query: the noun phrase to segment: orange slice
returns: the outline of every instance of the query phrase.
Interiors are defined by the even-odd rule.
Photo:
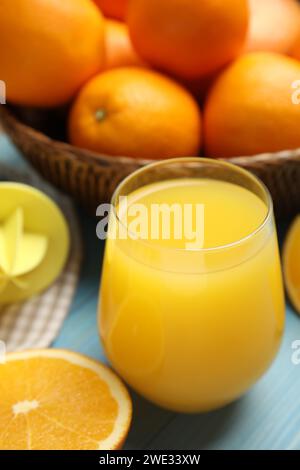
[[[300,216],[298,216],[293,223],[289,231],[284,244],[283,251],[283,266],[286,288],[290,299],[297,312],[300,314]]]
[[[46,349],[7,354],[5,363],[0,366],[0,450],[7,450],[109,450],[121,448],[127,434],[131,420],[132,410],[129,394],[117,376],[102,364],[79,354],[67,351],[52,349]]]

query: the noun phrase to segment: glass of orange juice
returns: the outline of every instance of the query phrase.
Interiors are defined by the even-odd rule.
[[[121,183],[113,196],[103,270],[99,310],[99,330],[108,358],[115,369],[135,390],[156,404],[176,411],[191,412],[208,411],[222,406],[238,398],[252,386],[271,364],[279,348],[284,328],[284,298],[279,253],[271,198],[267,189],[255,176],[232,164],[201,158],[183,158],[154,163],[135,172]]]

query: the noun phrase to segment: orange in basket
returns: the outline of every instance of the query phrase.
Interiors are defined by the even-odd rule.
[[[293,48],[300,30],[300,7],[297,0],[250,0],[250,24],[248,38],[245,49],[249,52],[256,51],[272,51],[280,53],[289,53]]]
[[[126,24],[115,20],[106,20],[105,27],[106,48],[105,61],[105,69],[108,69],[125,66],[139,65],[143,66],[143,61],[138,56],[131,43],[128,31],[128,28]]]
[[[182,78],[191,79],[201,77],[213,72],[233,59],[240,53],[243,48],[248,26],[248,0],[178,0],[174,1],[166,0],[130,0],[127,19],[132,40],[139,55],[151,64]]]
[[[69,134],[70,140],[73,145],[109,155],[159,159],[178,156],[197,155],[201,142],[201,120],[200,111],[196,102],[190,93],[174,81],[156,72],[136,67],[126,67],[107,71],[92,79],[81,91],[72,108],[69,121]]]
[[[294,149],[300,147],[300,103],[297,105],[297,90],[293,87],[300,78],[300,62],[280,54],[260,52],[244,55],[223,72],[213,85],[207,100],[204,113],[204,127],[206,154],[213,157],[249,156],[266,152],[272,152]]]
[[[5,81],[8,100],[18,104],[29,106],[56,106],[67,102],[87,80],[101,70],[104,62],[104,23],[101,13],[90,0],[66,0],[60,1],[26,0],[0,0],[0,15],[2,19],[0,31],[0,79]]]

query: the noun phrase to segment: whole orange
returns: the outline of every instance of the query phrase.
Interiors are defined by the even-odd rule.
[[[129,0],[94,0],[94,1],[101,10],[102,12],[105,16],[121,20],[125,20]]]
[[[6,82],[8,99],[14,103],[33,106],[55,106],[67,102],[87,80],[101,70],[104,60],[104,22],[101,14],[95,5],[89,0],[30,0],[0,0],[0,15],[2,19],[0,31],[0,78]]]
[[[236,57],[243,49],[247,31],[249,13],[247,0],[131,0],[129,3],[127,20],[131,37],[135,48],[141,57],[151,64],[179,77],[189,79],[198,78],[211,73],[218,69]]]
[[[214,83],[207,100],[204,113],[204,127],[206,154],[213,157],[247,156],[262,153],[293,149],[300,147],[300,109],[299,90],[292,88],[299,82],[300,72],[300,62],[291,58],[275,53],[258,52],[244,55],[229,67]]]
[[[249,52],[256,51],[272,51],[282,53],[287,53],[291,51],[294,45],[300,29],[300,4],[295,0],[250,0],[250,26],[245,50]]]
[[[201,142],[201,120],[200,111],[192,96],[182,87],[172,80],[156,72],[136,67],[126,67],[107,71],[92,79],[81,91],[71,110],[69,121],[69,135],[71,143],[77,146],[110,155],[126,156],[155,159],[193,155],[198,153]]]
[[[108,69],[125,66],[139,65],[143,65],[143,61],[138,56],[133,47],[129,36],[127,24],[114,20],[107,19],[105,23],[105,41],[106,45],[105,64],[105,69]]]

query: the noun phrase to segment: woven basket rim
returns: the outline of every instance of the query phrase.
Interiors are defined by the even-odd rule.
[[[74,160],[83,161],[87,163],[105,166],[110,166],[122,164],[128,165],[141,166],[157,161],[157,159],[143,159],[124,156],[114,156],[102,154],[92,151],[74,146],[66,142],[57,140],[50,137],[44,133],[24,123],[16,117],[13,112],[4,105],[0,105],[0,123],[7,124],[16,127],[24,134],[26,134],[35,140],[53,147],[55,149],[64,153],[67,158]],[[240,166],[255,167],[262,165],[268,164],[276,166],[292,161],[300,161],[300,147],[296,149],[286,150],[275,152],[263,153],[250,156],[244,156],[225,158],[217,158]],[[189,158],[191,155],[187,155]]]

